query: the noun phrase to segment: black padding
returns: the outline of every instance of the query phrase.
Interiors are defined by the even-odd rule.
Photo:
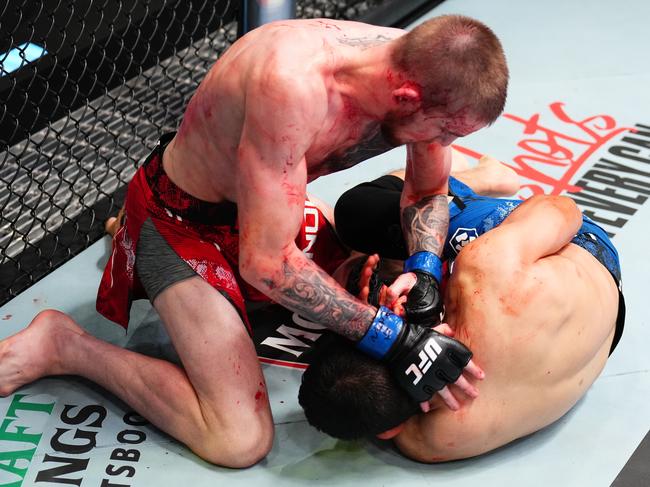
[[[400,178],[390,175],[385,175],[373,181],[361,184],[347,191],[340,197],[335,206],[335,219],[337,232],[342,241],[352,249],[368,254],[378,253],[381,257],[402,260],[406,259],[408,255],[401,228],[400,211],[400,200],[403,182]]]

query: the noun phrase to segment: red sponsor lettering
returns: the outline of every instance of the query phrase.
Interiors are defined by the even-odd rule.
[[[633,131],[633,127],[619,127],[612,116],[602,114],[580,119],[576,119],[570,116],[565,109],[565,104],[559,101],[549,104],[550,116],[564,125],[561,130],[552,129],[542,123],[540,112],[526,118],[511,114],[504,114],[503,117],[520,125],[523,137],[516,145],[523,151],[514,157],[512,161],[503,163],[515,170],[524,180],[519,194],[522,199],[537,194],[560,194],[564,192],[579,192],[582,188],[571,184],[571,180],[586,161],[598,150],[619,134],[626,131]],[[483,154],[454,144],[455,149],[472,158],[480,158]]]

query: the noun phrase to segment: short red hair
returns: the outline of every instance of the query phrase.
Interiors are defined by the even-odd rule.
[[[504,109],[507,94],[508,70],[504,53],[500,42],[491,29],[477,20],[459,15],[444,15],[428,20],[394,41],[392,56],[393,64],[422,87],[423,105],[425,109],[448,105],[452,100],[461,100],[485,123],[493,123]]]

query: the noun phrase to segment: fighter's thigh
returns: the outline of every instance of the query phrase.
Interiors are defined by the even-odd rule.
[[[206,262],[210,261],[224,274],[232,275],[232,271],[213,245],[201,245],[168,227],[163,228],[164,237],[148,219],[142,227],[136,253],[136,271],[152,303],[158,312],[181,360],[186,373],[199,398],[208,408],[220,412],[228,412],[235,409],[243,415],[263,409],[269,410],[263,377],[254,346],[240,315],[230,300],[201,277],[172,249],[167,240],[173,241],[182,252],[194,252],[196,258],[200,253]],[[236,283],[233,278],[228,280],[230,292],[237,293]]]
[[[153,303],[161,318],[174,345],[188,377],[205,409],[213,411],[218,416],[228,414],[228,421],[247,420],[251,413],[265,416],[270,422],[270,410],[263,376],[253,343],[241,318],[234,306],[218,291],[200,277],[196,276],[170,285],[156,297]]]

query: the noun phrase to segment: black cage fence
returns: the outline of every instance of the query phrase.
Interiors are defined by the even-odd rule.
[[[5,0],[0,15],[0,303],[1,305],[103,236],[103,222],[121,206],[127,184],[139,163],[162,133],[176,128],[188,100],[211,65],[236,38],[239,0],[139,0],[132,2],[117,0]],[[298,0],[297,17],[323,17],[368,21],[385,25],[404,24],[409,16],[433,3],[420,0]]]

